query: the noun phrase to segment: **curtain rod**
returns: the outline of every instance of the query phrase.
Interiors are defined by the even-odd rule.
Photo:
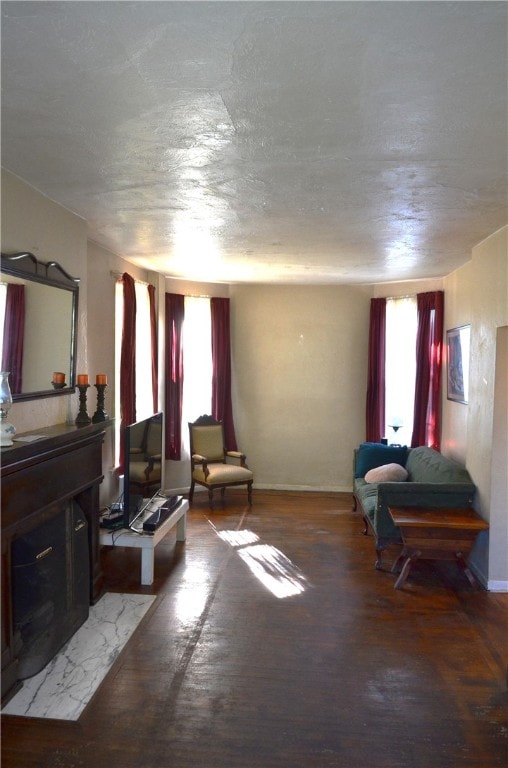
[[[116,279],[118,281],[122,281],[123,277],[123,273],[116,271],[111,270],[110,275]],[[135,282],[135,283],[146,286],[150,285],[150,283],[145,281],[140,280],[136,278],[133,278]]]
[[[387,300],[404,299],[411,298],[415,298],[417,294],[410,294],[408,295],[395,296],[391,296],[383,297]]]
[[[210,294],[190,294],[186,293],[182,295],[194,298],[204,298],[209,299],[214,297]],[[117,271],[111,270],[110,274],[118,281],[121,281],[123,277],[123,273]],[[134,278],[136,283],[143,285],[149,285],[151,284]]]

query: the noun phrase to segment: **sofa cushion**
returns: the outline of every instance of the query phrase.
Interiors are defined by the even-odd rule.
[[[435,450],[429,447],[420,446],[412,449],[410,452],[405,466],[408,471],[410,480],[422,483],[472,483],[471,477],[466,468]]]
[[[359,447],[356,459],[355,472],[355,478],[364,477],[369,470],[390,463],[396,463],[405,466],[408,452],[407,446],[390,446],[378,443],[372,443],[364,442]]]
[[[406,480],[408,476],[407,470],[399,464],[395,463],[391,463],[370,469],[365,476],[365,481],[368,483],[391,482],[401,482]]]
[[[369,484],[365,482],[364,478],[356,478],[354,481],[354,492],[359,501],[363,511],[371,520],[373,522],[377,504],[378,492],[378,488],[376,484]]]

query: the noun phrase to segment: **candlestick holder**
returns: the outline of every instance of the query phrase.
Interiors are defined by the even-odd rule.
[[[95,384],[97,391],[97,408],[92,418],[92,423],[97,423],[110,419],[104,409],[105,391],[107,384]]]
[[[92,421],[87,412],[87,390],[90,385],[88,384],[84,385],[78,384],[77,387],[79,391],[79,413],[74,423],[78,426],[89,425]]]

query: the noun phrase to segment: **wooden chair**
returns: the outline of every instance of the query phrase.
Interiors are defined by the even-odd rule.
[[[195,484],[202,485],[208,489],[210,509],[213,509],[213,490],[221,488],[221,495],[224,496],[226,487],[247,485],[248,503],[252,505],[252,494],[253,474],[246,464],[246,455],[238,451],[227,451],[224,446],[224,430],[223,423],[215,420],[211,415],[203,415],[193,422],[188,424],[190,437],[191,465],[191,482],[188,502],[192,502]]]

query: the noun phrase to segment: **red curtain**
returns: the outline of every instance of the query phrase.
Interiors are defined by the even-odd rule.
[[[166,341],[165,372],[166,385],[165,394],[165,428],[166,458],[174,460],[181,460],[181,431],[183,388],[183,344],[182,335],[184,316],[184,295],[165,293],[165,337]]]
[[[157,323],[155,295],[155,286],[148,284],[148,291],[149,300],[150,322],[151,344],[151,364],[152,382],[153,404],[153,409],[154,413],[158,411],[158,346]]]
[[[386,298],[371,299],[370,314],[369,345],[368,358],[368,375],[366,409],[366,440],[372,442],[379,442],[385,431],[385,361],[386,339]]]
[[[22,377],[23,347],[25,320],[25,290],[24,285],[17,285],[9,283],[7,286],[3,340],[3,349],[1,365],[1,370],[10,372],[9,383],[12,394],[20,394],[22,390]]]
[[[136,417],[135,403],[136,399],[136,378],[135,374],[136,340],[135,328],[136,324],[136,308],[135,281],[127,272],[122,275],[123,287],[123,318],[121,352],[120,385],[120,466],[122,472],[124,464],[124,435],[125,427],[135,421]]]
[[[443,350],[444,296],[443,290],[418,294],[417,301],[418,324],[416,346],[416,373],[414,419],[411,445],[413,447],[425,445],[440,451],[441,416],[441,377]]]
[[[230,299],[213,297],[211,301],[212,364],[213,368],[212,379],[212,414],[215,419],[223,421],[225,441],[227,450],[237,450],[232,408],[231,387],[230,321]]]

